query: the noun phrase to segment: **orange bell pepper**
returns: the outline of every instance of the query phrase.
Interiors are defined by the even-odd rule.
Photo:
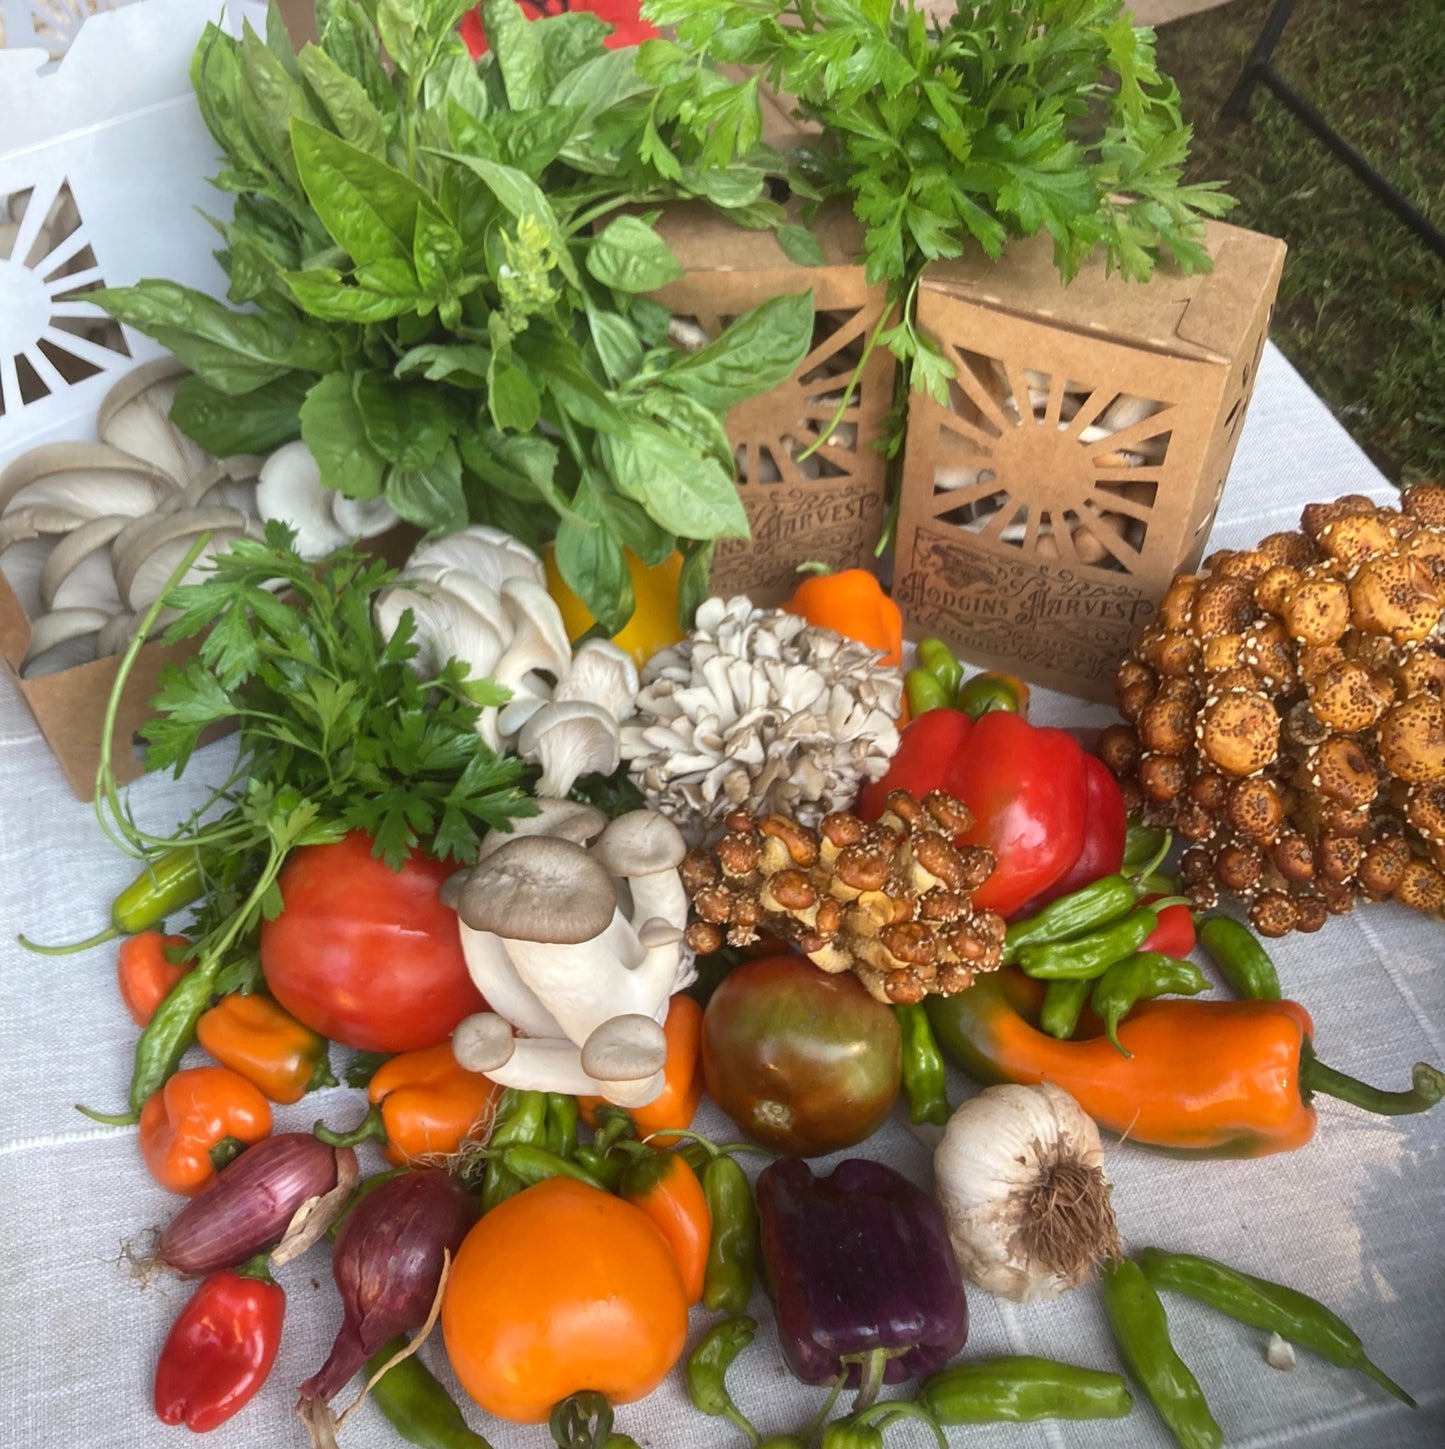
[[[831,630],[883,652],[882,665],[900,666],[902,662],[903,622],[900,608],[884,593],[877,577],[865,569],[853,568],[841,572],[816,574],[802,581],[793,594],[782,606],[785,611],[806,618],[809,623]]]
[[[326,1040],[294,1018],[269,996],[230,994],[198,1018],[197,1040],[217,1062],[243,1076],[275,1103],[294,1104],[310,1090],[336,1084],[329,1065]]]
[[[668,1012],[663,1024],[667,1050],[664,1072],[665,1080],[662,1093],[650,1103],[626,1109],[640,1138],[665,1130],[682,1130],[691,1126],[703,1093],[701,1050],[701,1032],[703,1009],[698,1002],[684,994],[676,994],[670,1000]],[[607,1103],[600,1097],[578,1097],[583,1122],[595,1131],[598,1125],[596,1112]]]
[[[1295,1001],[1160,999],[1136,1007],[1118,1029],[1119,1042],[1133,1055],[1120,1056],[1105,1036],[1059,1041],[1034,1026],[1043,987],[1011,967],[979,978],[969,989],[950,997],[930,996],[925,1004],[941,1048],[966,1072],[983,1082],[1053,1083],[1071,1094],[1100,1126],[1140,1143],[1182,1153],[1228,1157],[1256,1157],[1303,1147],[1313,1136],[1317,1118],[1310,1097],[1324,1092],[1386,1116],[1425,1111],[1445,1095],[1445,1074],[1425,1064],[1416,1065],[1412,1092],[1385,1092],[1330,1069],[1314,1057],[1312,1018]]]
[[[271,1108],[257,1087],[235,1072],[217,1065],[177,1071],[142,1107],[139,1124],[139,1146],[147,1168],[156,1181],[172,1192],[194,1197],[214,1179],[217,1170],[234,1156],[237,1145],[250,1145],[267,1137],[273,1128]]]
[[[673,1150],[647,1150],[635,1156],[622,1175],[618,1195],[643,1211],[659,1228],[676,1258],[689,1305],[696,1305],[702,1298],[712,1230],[712,1215],[700,1179],[685,1157]]]
[[[484,1136],[491,1124],[503,1089],[483,1074],[459,1067],[449,1041],[431,1047],[397,1055],[384,1062],[371,1077],[368,1087],[369,1110],[355,1129],[341,1133],[318,1122],[315,1135],[332,1146],[355,1146],[367,1140],[379,1143],[384,1158],[394,1166],[452,1155],[469,1139]]]
[[[166,953],[190,945],[188,938],[178,935],[166,935],[156,930],[146,930],[125,939],[119,949],[117,959],[117,982],[122,1001],[135,1024],[144,1028],[176,983],[190,968],[190,961],[171,961]]]

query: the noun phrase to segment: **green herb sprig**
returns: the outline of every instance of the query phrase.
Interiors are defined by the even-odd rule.
[[[605,24],[582,12],[528,22],[513,0],[484,0],[490,54],[473,64],[454,28],[471,0],[320,0],[317,41],[295,53],[273,5],[264,40],[248,28],[239,41],[211,25],[196,48],[191,74],[201,114],[225,158],[214,184],[235,196],[231,220],[218,223],[230,305],[160,279],[90,295],[114,317],[155,337],[197,374],[178,388],[171,419],[215,454],[259,453],[300,435],[316,457],[324,484],[358,500],[383,496],[402,518],[432,533],[487,521],[537,546],[555,536],[558,570],[609,632],[621,627],[634,607],[624,548],[655,565],[680,546],[687,556],[683,609],[704,597],[713,541],[748,534],[722,416],[731,405],[790,376],[813,341],[811,297],[780,297],[743,316],[709,347],[690,355],[668,345],[669,311],[645,295],[683,274],[646,217],[619,210],[677,197],[706,200],[749,227],[780,223],[784,212],[764,191],[784,162],[739,126],[727,131],[730,165],[720,169],[683,121],[745,91],[700,61],[662,83],[638,74],[636,49],[607,50]]]

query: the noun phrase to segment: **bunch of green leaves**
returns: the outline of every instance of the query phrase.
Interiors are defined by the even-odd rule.
[[[943,399],[949,365],[911,326],[911,290],[928,261],[959,256],[971,242],[996,259],[1008,238],[1049,232],[1058,270],[1067,281],[1099,244],[1107,249],[1108,265],[1132,279],[1145,279],[1165,255],[1187,271],[1208,269],[1210,259],[1200,243],[1203,217],[1220,215],[1230,204],[1215,184],[1185,184],[1181,179],[1191,131],[1181,118],[1177,90],[1155,65],[1152,31],[1135,28],[1122,0],[970,0],[942,25],[931,21],[909,0],[648,0],[644,12],[657,24],[677,26],[677,43],[652,42],[644,49],[643,72],[662,83],[701,59],[755,67],[777,89],[795,98],[798,116],[823,128],[819,143],[797,154],[797,185],[814,196],[848,196],[865,228],[869,280],[887,279],[903,304],[903,320],[882,339],[913,364],[914,383]],[[715,159],[724,160],[740,130],[733,116],[690,111],[690,125]]]
[[[668,345],[669,311],[647,294],[682,276],[682,268],[644,216],[620,208],[678,197],[703,198],[754,228],[783,219],[764,187],[782,159],[734,131],[726,169],[710,164],[707,143],[682,122],[738,87],[701,62],[660,84],[639,75],[635,49],[607,50],[603,23],[582,12],[528,22],[513,0],[484,0],[490,54],[474,64],[454,29],[472,0],[320,0],[317,41],[295,53],[273,6],[264,40],[248,28],[239,41],[209,26],[196,51],[191,72],[201,114],[225,157],[215,185],[235,196],[230,220],[219,224],[231,306],[172,282],[153,280],[95,295],[111,315],[155,337],[195,372],[177,391],[172,420],[214,454],[264,452],[298,435],[310,446],[325,485],[359,500],[383,496],[401,517],[429,532],[450,532],[471,521],[494,523],[535,546],[555,536],[559,571],[609,631],[621,627],[634,607],[624,548],[655,564],[680,546],[687,556],[683,607],[704,595],[713,540],[748,534],[722,418],[729,406],[790,376],[812,343],[811,296],[777,298],[745,315],[703,350],[688,355]]]

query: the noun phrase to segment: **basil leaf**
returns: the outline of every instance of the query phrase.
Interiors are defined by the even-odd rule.
[[[310,389],[300,410],[301,435],[318,465],[323,485],[351,498],[373,499],[381,492],[386,464],[367,439],[361,412],[355,398],[351,376],[341,371],[322,378]]]
[[[525,17],[515,0],[484,0],[481,7],[483,27],[511,109],[524,110],[541,104],[544,98],[543,81],[545,63],[542,39],[534,24]]]
[[[414,311],[424,298],[406,263],[400,263],[410,281],[409,290],[400,290],[394,285],[368,285],[364,278],[375,276],[365,269],[358,269],[355,285],[347,282],[335,268],[316,268],[283,274],[282,279],[299,306],[310,315],[322,321],[363,324],[379,322]],[[392,271],[390,281],[406,280]]]
[[[397,362],[393,370],[396,376],[402,378],[422,378],[428,381],[447,381],[455,385],[479,390],[486,386],[492,353],[481,344],[427,344],[410,348]]]
[[[813,329],[813,300],[811,291],[801,295],[773,298],[739,317],[720,337],[697,352],[678,359],[664,374],[666,383],[713,410],[724,411],[736,403],[779,384],[794,373],[811,349]]]
[[[384,259],[410,260],[419,209],[435,209],[435,202],[405,174],[316,125],[299,120],[292,123],[292,143],[303,186],[315,212],[330,235],[358,265]]]
[[[625,318],[613,312],[601,310],[589,304],[587,308],[589,331],[603,369],[614,386],[620,386],[630,380],[641,367],[644,353],[642,344],[633,328]]]
[[[455,443],[448,437],[436,459],[426,467],[414,468],[393,467],[387,475],[384,492],[387,500],[401,518],[431,533],[451,533],[465,527],[469,519],[463,487],[461,464]]]
[[[242,70],[240,96],[242,114],[252,136],[262,148],[269,163],[293,188],[299,189],[300,181],[288,128],[293,119],[314,123],[316,114],[302,88],[246,21],[241,42]]]
[[[556,446],[540,434],[507,434],[484,425],[460,435],[459,444],[463,460],[469,469],[488,484],[520,499],[559,498],[554,481],[559,454]]]
[[[661,386],[649,389],[634,400],[634,407],[641,407],[651,419],[661,424],[669,433],[695,452],[714,461],[727,473],[736,470],[733,449],[723,424],[717,413],[683,394]]]
[[[762,170],[735,163],[725,169],[706,167],[682,167],[679,179],[687,189],[725,210],[738,212],[763,198],[767,183],[767,176]],[[765,213],[770,217],[782,220],[781,208]],[[758,226],[771,225],[772,221],[757,221]]]
[[[672,320],[671,309],[651,299],[639,297],[633,297],[627,309],[627,315],[645,348],[659,347],[666,341]]]
[[[376,34],[363,9],[351,0],[316,0],[316,23],[321,48],[347,74],[359,80],[384,121],[389,135],[393,129],[399,102],[382,62]]]
[[[655,567],[676,550],[677,538],[652,520],[638,503],[612,490],[598,491],[597,498],[604,525],[647,566]]]
[[[565,519],[559,524],[555,542],[555,561],[564,581],[582,600],[599,624],[610,634],[620,630],[635,609],[632,584],[624,552],[619,542],[601,523],[601,511],[589,479],[585,474],[579,482],[573,504],[576,513],[591,526]]]
[[[522,433],[530,432],[536,425],[540,416],[541,400],[536,388],[526,374],[516,366],[493,366],[489,381],[488,405],[491,417],[497,428]]]
[[[807,227],[795,224],[787,224],[777,228],[776,234],[779,245],[789,259],[802,266],[826,266],[826,258],[816,237]]]
[[[216,457],[266,453],[298,436],[300,428],[299,410],[313,379],[309,374],[289,372],[272,382],[238,397],[224,394],[194,375],[182,379],[175,391],[169,415],[171,423]]]
[[[190,63],[190,78],[202,118],[212,136],[224,153],[242,168],[260,178],[267,178],[271,170],[263,151],[252,138],[242,113],[243,68],[239,42],[208,21]]]
[[[647,292],[656,290],[685,275],[685,270],[671,250],[651,226],[634,216],[622,216],[613,220],[588,246],[585,262],[588,272],[604,285],[628,292]]]
[[[618,490],[641,504],[655,521],[681,538],[696,539],[749,536],[749,524],[732,474],[712,458],[700,458],[661,425],[634,419],[623,436],[603,436],[599,440],[603,461]]]
[[[367,439],[383,458],[403,469],[425,469],[434,463],[450,443],[455,426],[443,390],[424,384],[408,384],[389,381],[376,372],[361,372],[352,380],[356,402],[362,416]]]
[[[499,112],[489,120],[488,126],[497,143],[499,161],[529,175],[538,175],[556,159],[575,128],[581,112],[574,108],[549,105],[541,109],[523,112]]]
[[[585,11],[564,11],[560,15],[550,16],[535,26],[542,50],[542,86],[549,90],[582,65],[605,53],[610,27],[596,15]]]
[[[418,210],[413,251],[416,276],[423,290],[430,296],[441,297],[449,293],[461,274],[465,243],[457,228],[440,212],[427,207]]]
[[[547,390],[569,416],[586,426],[608,433],[625,434],[628,424],[613,400],[586,370],[579,347],[570,337],[541,331],[534,326],[514,340],[515,351],[528,365],[534,377],[544,380]]]
[[[335,130],[346,140],[379,159],[384,159],[386,152],[385,127],[382,118],[363,85],[344,70],[320,47],[308,42],[299,53],[297,59],[302,73],[326,112]]]

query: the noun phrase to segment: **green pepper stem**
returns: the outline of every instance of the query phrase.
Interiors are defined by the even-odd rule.
[[[1406,1091],[1389,1091],[1361,1081],[1324,1064],[1317,1058],[1310,1043],[1305,1041],[1302,1051],[1300,1073],[1301,1089],[1306,1098],[1317,1093],[1335,1097],[1374,1114],[1388,1116],[1417,1114],[1432,1109],[1445,1095],[1445,1073],[1427,1063],[1419,1062],[1413,1066],[1413,1089]]]
[[[62,956],[79,952],[118,938],[123,933],[113,925],[84,940],[66,944],[49,946],[32,942],[23,934],[18,935],[16,939],[21,946],[32,953],[47,956]]]
[[[93,1121],[105,1126],[125,1126],[137,1124],[140,1115],[138,1109],[118,1114],[104,1114],[79,1104],[75,1104],[75,1110]]]
[[[948,1449],[947,1441],[941,1427],[931,1414],[919,1404],[903,1400],[889,1400],[878,1404],[856,1417],[859,1422],[868,1423],[882,1430],[903,1419],[916,1418],[925,1423],[932,1431],[941,1449]]]
[[[328,1127],[325,1122],[319,1120],[314,1124],[313,1133],[320,1141],[335,1148],[354,1147],[369,1141],[386,1143],[387,1133],[379,1105],[372,1105],[357,1125],[348,1131],[339,1131]]]

